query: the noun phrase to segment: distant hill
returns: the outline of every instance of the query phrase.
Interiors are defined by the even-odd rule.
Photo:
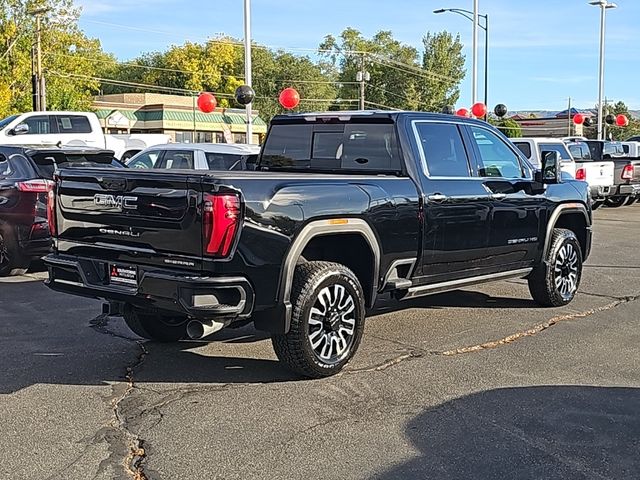
[[[529,116],[533,114],[538,118],[548,118],[553,117],[557,114],[562,110],[549,111],[541,110],[520,110],[518,111],[509,111],[508,116],[521,115],[519,116],[525,117]],[[630,110],[630,114],[635,118],[640,118],[640,110]],[[595,113],[595,111],[590,109],[579,109],[580,112],[586,113],[591,112]]]

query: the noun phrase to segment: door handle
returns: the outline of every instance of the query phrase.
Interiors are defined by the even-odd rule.
[[[507,196],[507,194],[503,193],[494,193],[490,195],[490,197],[491,199],[500,201],[505,199]]]
[[[426,198],[431,202],[439,202],[437,203],[443,202],[449,199],[449,197],[445,195],[439,193],[435,193],[435,194],[430,195]]]

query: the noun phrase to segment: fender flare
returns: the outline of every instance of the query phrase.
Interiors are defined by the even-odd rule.
[[[370,294],[373,303],[377,294],[381,259],[381,250],[377,239],[370,225],[365,220],[354,218],[342,218],[338,219],[332,219],[313,221],[304,226],[292,243],[285,258],[280,274],[277,302],[285,306],[285,331],[288,331],[292,313],[292,306],[290,300],[294,274],[297,262],[306,247],[312,239],[318,236],[355,233],[361,235],[368,244],[373,255],[373,271],[372,288]]]
[[[554,209],[548,221],[543,252],[543,258],[546,258],[550,248],[551,239],[553,234],[553,230],[560,216],[565,213],[582,213],[584,216],[587,229],[590,229],[592,225],[588,211],[585,205],[581,203],[566,203],[558,206]]]

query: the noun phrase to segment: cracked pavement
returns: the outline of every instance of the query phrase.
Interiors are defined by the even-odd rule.
[[[510,281],[414,300],[399,310],[396,302],[383,303],[383,311],[368,318],[364,339],[356,358],[343,374],[320,381],[301,380],[279,367],[267,338],[249,327],[219,332],[208,341],[161,344],[141,341],[117,319],[101,316],[98,302],[53,293],[40,284],[42,273],[0,281],[0,478],[23,479],[288,479],[309,478],[338,479],[481,478],[636,479],[640,470],[640,256],[637,239],[640,231],[640,205],[616,210],[602,209],[596,212],[594,251],[585,269],[581,292],[571,305],[557,309],[536,309],[523,281]]]

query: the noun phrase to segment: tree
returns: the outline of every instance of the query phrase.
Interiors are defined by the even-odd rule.
[[[522,136],[522,128],[520,124],[511,118],[507,118],[499,119],[491,115],[490,115],[488,119],[490,124],[494,125],[497,128],[506,136],[510,138],[518,138]]]
[[[455,106],[460,96],[459,86],[465,75],[464,63],[466,59],[462,53],[463,46],[458,35],[454,38],[449,32],[441,32],[435,34],[427,33],[423,40],[424,49],[422,66],[425,71],[425,77],[420,83],[420,90],[421,96],[420,109],[428,111],[440,111],[446,106]]]
[[[114,59],[102,51],[100,44],[97,40],[87,38],[78,27],[79,9],[74,7],[72,0],[4,0],[0,5],[0,117],[17,112],[30,111],[32,106],[31,83],[32,66],[31,52],[36,33],[35,18],[28,13],[35,8],[45,7],[49,9],[42,17],[42,37],[43,67],[47,85],[48,109],[87,109],[90,105],[92,96],[98,92],[99,83],[95,78],[106,64],[113,63]]]
[[[614,140],[624,140],[632,136],[640,135],[640,120],[636,119],[631,115],[627,106],[623,101],[619,101],[608,109],[610,114],[617,115],[622,114],[626,115],[629,120],[629,124],[627,127],[607,126],[607,138],[610,133]]]

